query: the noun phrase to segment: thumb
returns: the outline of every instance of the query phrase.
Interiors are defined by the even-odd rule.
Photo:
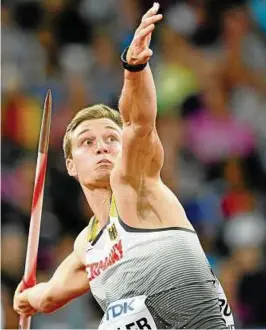
[[[15,294],[18,294],[24,291],[24,287],[23,282],[22,280],[18,285],[16,289]]]

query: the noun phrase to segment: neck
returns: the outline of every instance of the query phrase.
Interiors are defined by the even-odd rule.
[[[110,201],[112,193],[110,187],[102,188],[94,188],[82,187],[83,190],[87,201],[96,218],[97,218],[100,223],[101,227],[103,227],[106,223],[107,222],[110,208]]]

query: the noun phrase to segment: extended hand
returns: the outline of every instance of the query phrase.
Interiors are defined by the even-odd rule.
[[[24,317],[28,317],[33,315],[33,314],[37,313],[37,309],[36,311],[30,304],[28,300],[28,290],[30,290],[31,289],[22,290],[23,285],[22,282],[18,285],[18,286],[15,292],[13,300],[13,309],[20,315]]]
[[[155,2],[152,8],[149,9],[142,18],[141,23],[135,32],[134,37],[127,53],[127,62],[131,65],[145,64],[149,60],[153,53],[149,47],[152,33],[155,27],[155,23],[161,20],[163,16],[157,13],[159,9],[159,3]]]

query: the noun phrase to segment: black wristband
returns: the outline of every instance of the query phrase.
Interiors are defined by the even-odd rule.
[[[123,68],[131,72],[136,72],[141,71],[146,67],[147,63],[147,62],[143,64],[133,65],[128,64],[126,57],[129,47],[128,47],[122,52],[121,59],[121,60]]]

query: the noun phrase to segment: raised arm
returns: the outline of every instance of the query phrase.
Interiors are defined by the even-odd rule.
[[[159,3],[154,3],[153,7],[143,16],[140,25],[137,29],[131,44],[126,54],[125,62],[130,66],[124,72],[124,83],[119,104],[119,108],[124,125],[123,136],[122,167],[122,172],[126,175],[137,177],[145,168],[148,175],[157,172],[161,169],[163,155],[162,148],[155,128],[155,124],[157,111],[157,104],[156,91],[151,70],[148,62],[152,55],[152,51],[149,47],[152,33],[156,23],[162,19],[162,14],[157,14],[159,7]],[[147,63],[146,67],[142,71],[133,72],[130,70]],[[149,157],[142,157],[145,152],[149,152]],[[149,166],[153,161],[153,169]],[[158,167],[155,169],[156,163]]]
[[[21,285],[18,286],[14,298],[14,308],[19,314],[27,317],[32,315],[37,312],[50,313],[58,309],[70,301],[88,291],[89,289],[89,282],[86,274],[84,262],[81,259],[81,252],[86,250],[85,249],[84,241],[85,242],[86,229],[81,232],[75,242],[74,250],[60,265],[55,272],[53,276],[48,282],[40,283],[33,287],[22,292],[21,291]]]
[[[127,70],[124,71],[124,84],[120,100],[119,107],[123,120],[126,125],[130,125],[130,124],[143,127],[147,125],[150,128],[154,126],[156,117],[157,107],[156,91],[152,74],[149,64],[147,64],[144,70],[137,72],[131,72]],[[141,23],[135,33],[134,37],[126,55],[127,64],[134,66],[147,63],[152,55],[152,51],[149,47],[152,33],[155,27],[155,23],[162,19],[162,15],[157,13],[160,4],[155,3],[151,9],[142,17]]]

